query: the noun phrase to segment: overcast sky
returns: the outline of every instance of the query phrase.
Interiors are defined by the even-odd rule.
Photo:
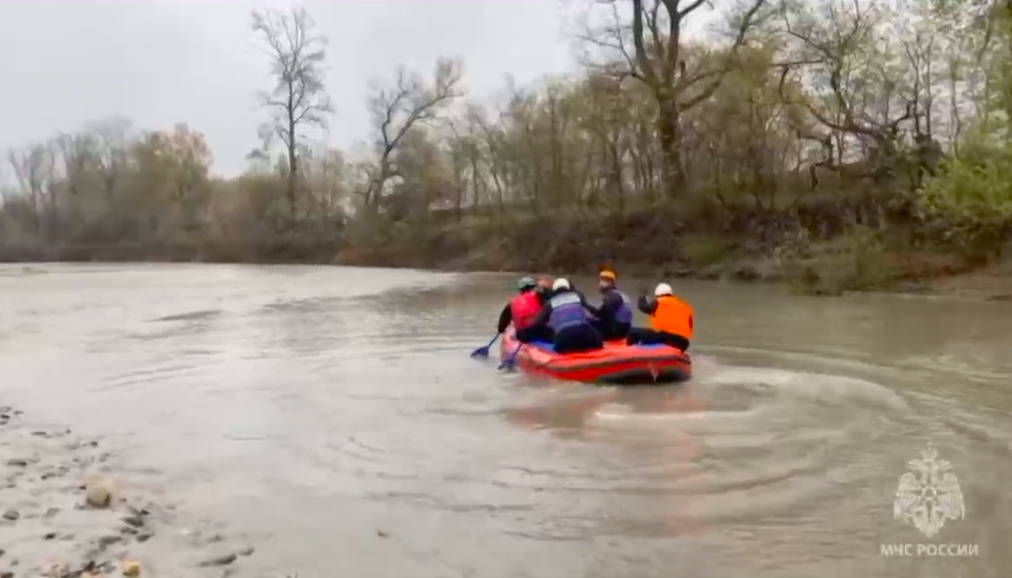
[[[77,131],[87,122],[115,116],[129,117],[139,128],[168,128],[179,120],[204,133],[215,157],[214,172],[233,175],[244,169],[244,155],[257,144],[256,129],[265,116],[256,106],[255,91],[270,88],[266,60],[258,51],[250,26],[250,10],[255,7],[293,5],[283,0],[0,0],[0,152],[63,131]],[[574,63],[570,31],[575,0],[334,0],[303,3],[329,42],[327,87],[337,109],[331,120],[330,143],[344,149],[365,138],[368,125],[365,103],[369,78],[391,74],[399,63],[428,73],[439,55],[464,57],[467,88],[472,94],[490,96],[502,86],[507,72],[524,84],[544,74],[572,70]]]

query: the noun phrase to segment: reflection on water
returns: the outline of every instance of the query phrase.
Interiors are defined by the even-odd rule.
[[[467,353],[488,340],[513,285],[512,277],[324,267],[139,266],[41,266],[0,268],[0,393],[87,433],[102,434],[137,464],[136,479],[157,486],[192,512],[244,528],[258,537],[257,554],[245,566],[256,572],[334,575],[334,559],[353,575],[368,576],[738,576],[943,576],[1008,577],[1012,570],[1004,545],[1012,524],[1006,481],[1012,473],[1012,356],[1009,304],[877,296],[819,299],[791,296],[776,288],[678,282],[675,288],[694,304],[699,324],[692,382],[672,387],[607,388],[555,383],[496,371],[497,359],[476,363]],[[966,501],[966,519],[950,522],[931,540],[893,517],[892,504],[899,478],[929,441],[954,467]],[[880,555],[881,543],[977,544],[976,558],[891,558]]]

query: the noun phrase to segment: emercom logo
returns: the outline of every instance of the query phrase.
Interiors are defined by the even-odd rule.
[[[940,532],[947,520],[962,520],[965,516],[965,505],[959,482],[950,462],[939,458],[937,451],[929,444],[927,449],[921,451],[921,457],[908,462],[909,471],[901,475],[895,495],[893,507],[894,519],[910,524],[927,537],[932,538]],[[979,555],[979,547],[975,544],[896,543],[892,544],[880,544],[880,556],[919,556],[966,557]]]

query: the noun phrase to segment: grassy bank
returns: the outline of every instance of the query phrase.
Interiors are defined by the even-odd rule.
[[[766,206],[754,203],[729,204],[707,196],[691,196],[674,203],[629,208],[625,211],[555,210],[538,215],[523,207],[492,212],[431,212],[422,220],[395,220],[382,216],[359,216],[331,226],[328,235],[318,223],[292,222],[272,234],[259,233],[245,239],[204,234],[173,240],[95,243],[70,240],[62,244],[0,247],[0,262],[201,262],[279,264],[291,263],[420,268],[461,271],[543,271],[555,274],[593,274],[606,263],[626,275],[655,280],[685,278],[788,284],[801,293],[831,296],[848,291],[967,292],[991,297],[1012,294],[1012,271],[1000,236],[972,245],[953,235],[954,225],[929,227],[915,199],[870,192],[813,195]]]
[[[650,279],[690,278],[747,282],[783,282],[806,294],[838,295],[846,291],[915,291],[954,290],[963,286],[953,280],[972,277],[991,280],[991,292],[1003,293],[1012,290],[1012,268],[1006,267],[1000,242],[971,247],[943,242],[916,219],[910,204],[897,202],[896,196],[819,196],[772,209],[759,206],[730,206],[698,197],[664,207],[645,207],[620,214],[583,211],[545,215],[464,216],[436,226],[430,223],[422,229],[403,224],[369,224],[373,234],[344,244],[335,262],[350,265],[433,268],[466,271],[544,271],[559,274],[593,274],[605,263],[628,275]]]

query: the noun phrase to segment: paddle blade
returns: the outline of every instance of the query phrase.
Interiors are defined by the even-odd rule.
[[[519,345],[504,358],[498,368],[500,370],[507,369],[511,370],[515,368],[515,361],[520,349],[521,345]]]
[[[499,337],[499,334],[495,334],[497,335],[485,346],[476,349],[472,352],[471,357],[474,358],[489,358],[490,349]]]

